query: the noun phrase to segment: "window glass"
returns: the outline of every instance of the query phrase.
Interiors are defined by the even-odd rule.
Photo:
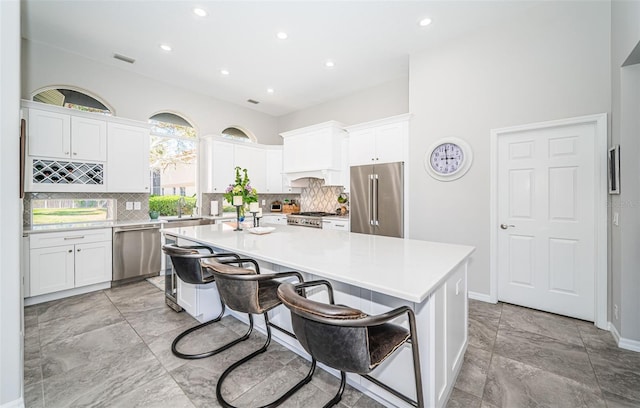
[[[150,118],[151,128],[150,158],[152,195],[149,202],[150,210],[158,211],[161,216],[171,216],[179,214],[190,214],[194,212],[196,191],[196,164],[198,144],[196,131],[183,117],[170,113],[160,113]],[[190,200],[185,200],[186,196]]]
[[[256,141],[251,138],[247,133],[240,129],[235,127],[229,127],[222,131],[222,137],[234,140],[246,142],[250,143]]]
[[[36,94],[33,98],[34,101],[88,112],[99,113],[110,116],[114,113],[102,103],[93,97],[85,93],[73,90],[61,88],[56,89],[50,89]]]
[[[91,222],[106,221],[115,221],[115,217],[116,199],[43,199],[43,200],[31,200],[32,225]]]

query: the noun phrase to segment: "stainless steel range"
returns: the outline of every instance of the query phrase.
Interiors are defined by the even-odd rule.
[[[328,216],[332,216],[336,215],[332,213],[320,212],[301,212],[297,213],[292,213],[287,215],[287,224],[292,225],[303,226],[317,228],[322,228],[322,217]]]

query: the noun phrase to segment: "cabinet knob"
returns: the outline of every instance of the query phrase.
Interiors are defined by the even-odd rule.
[[[145,190],[148,190],[149,188],[150,187],[145,187]]]
[[[72,252],[71,248],[69,251],[68,249],[68,253],[72,253]]]
[[[77,155],[76,151],[75,153],[74,151],[73,155]]]
[[[82,249],[77,249],[77,252],[80,252],[81,250]]]
[[[375,160],[378,161],[380,159],[376,157]]]
[[[67,151],[63,153],[66,155],[69,155],[70,152]]]

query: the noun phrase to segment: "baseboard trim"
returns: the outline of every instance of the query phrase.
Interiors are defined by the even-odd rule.
[[[609,330],[612,334],[619,348],[620,348],[636,352],[640,352],[640,341],[632,340],[621,337],[615,326],[610,322],[609,325]]]
[[[492,301],[491,297],[490,295],[476,292],[468,291],[468,298],[476,300],[494,304],[497,302]]]
[[[0,408],[25,408],[24,401],[22,397],[19,398],[13,401],[8,402],[4,404],[0,405]]]

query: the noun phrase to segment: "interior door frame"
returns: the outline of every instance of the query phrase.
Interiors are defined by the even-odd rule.
[[[490,144],[490,270],[490,289],[489,300],[495,304],[498,300],[498,196],[498,144],[499,138],[523,131],[538,130],[570,125],[590,125],[594,127],[596,139],[594,149],[595,174],[594,203],[595,245],[596,250],[594,255],[595,283],[595,325],[602,329],[608,330],[608,280],[607,233],[608,215],[607,162],[608,130],[607,113],[598,114],[510,127],[495,129],[491,129]]]

